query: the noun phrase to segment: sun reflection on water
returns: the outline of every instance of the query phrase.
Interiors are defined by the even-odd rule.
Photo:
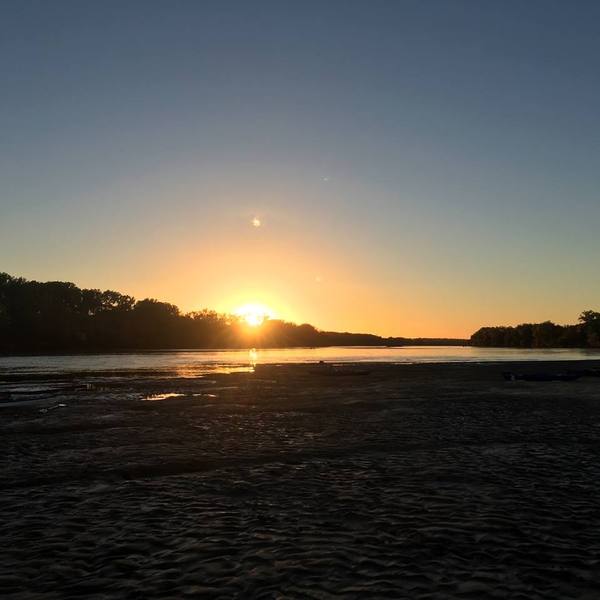
[[[252,370],[254,370],[258,361],[259,355],[258,351],[254,348],[253,348],[248,351],[249,358],[249,363]]]
[[[167,393],[163,393],[151,394],[145,397],[144,400],[149,401],[158,401],[185,396],[182,393],[170,392]]]

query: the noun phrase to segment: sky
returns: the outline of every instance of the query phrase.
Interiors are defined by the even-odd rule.
[[[207,307],[227,312],[249,303],[263,303],[278,317],[330,329],[410,336],[467,336],[481,326],[547,320],[572,324],[583,309],[600,309],[600,279],[596,263],[600,254],[600,2],[494,0],[232,1],[0,1],[0,271],[36,280],[58,280],[172,302],[185,311]]]

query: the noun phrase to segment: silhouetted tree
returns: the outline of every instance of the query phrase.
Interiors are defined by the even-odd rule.
[[[600,347],[600,313],[591,310],[587,310],[580,313],[579,320],[582,326],[587,344],[590,347]]]
[[[471,336],[471,344],[475,346],[538,348],[565,347],[600,347],[600,313],[589,310],[581,313],[578,324],[561,326],[549,321],[535,324],[521,324],[515,327],[485,327],[481,328]]]
[[[441,340],[386,338],[367,334],[323,332],[308,324],[298,325],[277,319],[267,320],[259,327],[253,329],[239,317],[205,310],[182,315],[175,305],[149,298],[137,301],[133,297],[109,290],[81,289],[71,283],[58,281],[42,283],[0,273],[0,352],[42,352],[177,348],[228,348],[351,345],[403,345],[407,343],[426,344]],[[464,343],[464,340],[442,340],[441,343]]]

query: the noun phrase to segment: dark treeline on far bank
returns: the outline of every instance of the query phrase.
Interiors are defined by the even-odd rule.
[[[483,327],[472,335],[470,341],[473,346],[502,347],[545,348],[559,347],[600,348],[600,313],[590,310],[581,313],[578,323],[573,325],[559,325],[549,321],[535,324],[523,324],[513,327]]]
[[[72,283],[62,282],[36,282],[0,273],[0,353],[29,352],[63,352],[110,351],[134,349],[286,347],[348,345],[464,344],[466,340],[433,339],[385,338],[369,334],[345,333],[321,331],[308,324],[299,325],[279,320],[267,320],[259,328],[251,328],[239,317],[221,314],[208,310],[184,314],[174,305],[152,299],[139,300],[113,291],[102,291],[95,289],[81,289]]]

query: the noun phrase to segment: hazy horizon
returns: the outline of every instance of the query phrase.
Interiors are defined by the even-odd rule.
[[[591,261],[600,254],[598,182],[600,79],[599,3],[458,1],[452,2],[136,2],[3,2],[0,28],[3,95],[0,105],[3,141],[0,147],[0,271],[41,281],[58,280],[171,302],[186,312],[207,307],[226,313],[256,302],[269,308],[275,317],[335,331],[359,331],[388,336],[465,338],[482,326],[538,322],[574,323],[582,310],[599,306],[600,286]]]

